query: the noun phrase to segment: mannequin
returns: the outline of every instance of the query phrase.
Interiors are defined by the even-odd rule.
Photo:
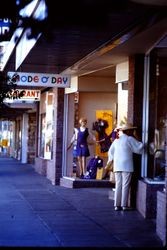
[[[96,142],[96,139],[94,135],[90,133],[87,127],[86,128],[87,123],[87,119],[82,117],[79,121],[79,128],[75,129],[75,133],[71,140],[71,142],[67,149],[69,149],[75,140],[76,140],[76,155],[78,160],[79,172],[79,177],[82,178],[83,178],[86,172],[86,158],[91,155],[90,154],[88,146],[88,137],[91,136],[92,140]]]

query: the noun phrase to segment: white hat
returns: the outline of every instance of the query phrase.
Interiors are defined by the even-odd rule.
[[[119,129],[124,131],[125,130],[137,129],[137,127],[132,125],[131,123],[126,123],[128,124],[125,124],[119,127]]]

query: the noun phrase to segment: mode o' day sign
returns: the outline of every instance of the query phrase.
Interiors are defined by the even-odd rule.
[[[53,74],[37,73],[18,72],[8,72],[8,76],[15,79],[18,86],[30,86],[49,87],[58,87],[63,88],[70,87],[70,83],[71,79],[70,76],[57,74]]]

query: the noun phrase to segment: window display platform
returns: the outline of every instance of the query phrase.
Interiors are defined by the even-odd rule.
[[[156,232],[159,237],[164,243],[165,245],[165,236],[167,233],[166,216],[166,191],[157,191],[157,206],[156,223]]]
[[[96,188],[104,187],[102,188],[107,187],[105,188],[110,187],[114,187],[115,185],[115,184],[108,180],[104,180],[88,179],[82,179],[75,177],[62,177],[60,180],[60,186],[62,186],[70,188],[77,188],[98,187]]]
[[[157,191],[163,191],[165,183],[165,181],[156,181],[146,178],[142,180],[139,180],[138,182],[137,201],[137,210],[142,214],[144,218],[156,218],[157,202]]]

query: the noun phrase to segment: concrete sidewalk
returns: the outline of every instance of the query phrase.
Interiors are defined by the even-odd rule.
[[[44,177],[35,172],[31,165],[27,164],[22,164],[16,160],[11,158],[0,158],[0,247],[78,247],[96,247],[100,248],[109,247],[148,247],[159,248],[163,247],[161,242],[156,234],[155,227],[155,220],[145,219],[136,211],[114,211],[113,204],[113,200],[108,199],[108,193],[111,188],[86,188],[72,189],[59,186],[54,186]]]

